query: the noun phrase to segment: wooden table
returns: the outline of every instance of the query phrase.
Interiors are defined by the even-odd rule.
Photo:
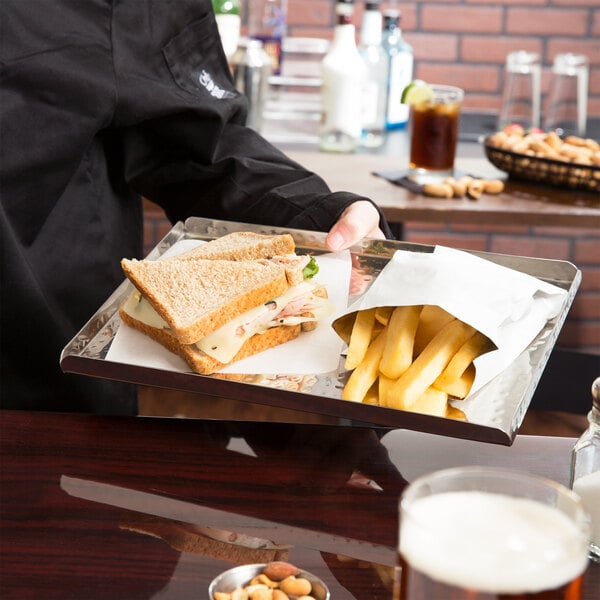
[[[236,563],[283,557],[323,577],[335,600],[392,600],[391,582],[395,572],[398,497],[406,482],[432,469],[464,464],[505,465],[544,475],[566,484],[572,439],[520,436],[511,447],[489,445],[401,430],[392,431],[340,426],[242,423],[185,419],[128,418],[4,411],[0,414],[1,475],[0,598],[73,598],[91,600],[122,598],[205,598],[210,579]],[[600,564],[592,564],[586,577],[585,600],[597,600],[600,586]],[[263,549],[251,549],[243,536],[268,541]]]
[[[509,180],[503,193],[495,196],[485,195],[476,201],[465,199],[442,200],[422,196],[372,174],[377,171],[400,171],[407,166],[406,158],[384,154],[335,154],[301,150],[287,150],[287,154],[293,159],[321,176],[334,191],[347,190],[369,197],[380,205],[391,224],[412,221],[479,224],[530,225],[544,225],[562,227],[600,228],[600,195],[584,191],[576,191]],[[482,177],[499,176],[506,178],[506,174],[495,169],[485,158],[481,149],[474,145],[470,145],[469,154],[480,152],[481,156],[457,157],[456,168],[463,172]]]

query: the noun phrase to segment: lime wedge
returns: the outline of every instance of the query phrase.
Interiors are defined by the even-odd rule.
[[[401,97],[401,103],[413,105],[428,101],[432,99],[434,94],[432,89],[425,81],[419,80],[414,80],[404,88]]]

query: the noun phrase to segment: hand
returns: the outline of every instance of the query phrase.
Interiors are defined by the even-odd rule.
[[[379,222],[380,216],[377,210],[373,204],[366,200],[361,200],[353,203],[346,208],[338,220],[330,230],[326,239],[326,247],[333,252],[345,249],[355,244],[365,237],[381,239],[385,239],[385,235],[379,227]]]

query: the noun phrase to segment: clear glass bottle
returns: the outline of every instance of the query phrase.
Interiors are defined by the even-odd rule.
[[[382,44],[389,61],[386,115],[386,129],[398,129],[406,126],[409,116],[409,106],[400,102],[402,91],[413,80],[414,62],[414,55],[412,46],[403,39],[402,31],[400,25],[401,13],[395,9],[388,9],[383,12],[384,23]]]
[[[367,79],[365,84],[363,100],[363,127],[361,139],[361,145],[370,148],[379,147],[383,143],[385,134],[388,70],[388,61],[382,45],[382,28],[383,20],[380,8],[379,1],[366,1],[361,28],[359,49],[367,70]]]
[[[237,49],[240,36],[241,25],[240,4],[240,0],[212,0],[213,7],[224,51],[229,60]]]
[[[362,99],[366,74],[366,68],[357,48],[355,27],[352,20],[354,11],[353,0],[337,0],[336,5],[337,18],[333,40],[321,64],[322,83],[321,96],[322,111],[319,135],[319,147],[321,151],[338,152],[351,152],[355,150],[360,140],[362,129]]]
[[[574,446],[572,453],[570,487],[581,496],[582,500],[592,519],[592,535],[590,547],[590,558],[600,563],[600,377],[597,377],[592,386],[592,397],[593,401],[592,408],[588,415],[589,426]]]
[[[277,75],[281,73],[282,50],[282,42],[286,35],[287,17],[287,0],[249,0],[247,4],[248,10],[248,34],[251,39],[261,40],[264,49],[271,57],[273,62],[272,73]]]

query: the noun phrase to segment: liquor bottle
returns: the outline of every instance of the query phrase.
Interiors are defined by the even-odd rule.
[[[386,123],[387,89],[388,75],[388,61],[385,50],[382,46],[382,16],[378,0],[365,2],[365,7],[361,29],[359,50],[367,69],[367,79],[364,90],[363,101],[363,127],[361,141],[361,145],[372,148],[380,146],[384,142]]]
[[[241,25],[240,6],[239,0],[212,0],[213,7],[215,14],[216,20],[224,51],[229,60],[237,49],[240,36]]]
[[[273,62],[272,73],[277,75],[281,73],[282,50],[282,42],[286,34],[286,22],[287,0],[249,0],[247,4],[248,8],[248,34],[251,39],[256,39],[261,41],[264,49],[271,57]]]
[[[590,559],[600,563],[600,376],[592,383],[592,407],[588,415],[589,426],[576,443],[572,450],[571,473],[570,483],[571,487],[581,498],[591,518],[592,524],[592,532],[590,546]]]
[[[388,77],[386,121],[386,130],[406,127],[409,116],[409,106],[401,103],[401,95],[403,90],[413,79],[414,60],[413,49],[403,38],[400,26],[400,12],[395,9],[388,9],[383,12],[384,26],[382,45],[388,57]]]
[[[351,152],[355,150],[361,137],[362,127],[362,98],[367,74],[365,64],[357,48],[355,27],[352,20],[354,12],[354,0],[336,0],[336,23],[333,40],[321,64],[322,80],[322,111],[319,135],[319,146],[322,151],[341,152]]]

